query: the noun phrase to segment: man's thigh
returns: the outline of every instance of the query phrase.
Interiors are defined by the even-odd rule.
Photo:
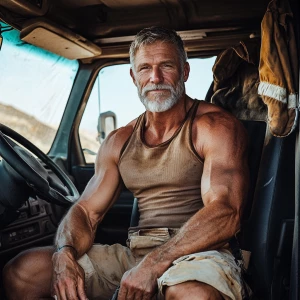
[[[224,299],[218,290],[213,287],[212,286],[202,282],[196,281],[189,281],[181,283],[175,285],[166,287],[165,292],[165,299],[168,300],[182,300],[186,299],[191,300],[207,299],[220,300]]]
[[[54,246],[49,247],[45,247],[30,249],[22,252],[7,263],[3,271],[5,288],[8,299],[37,299],[51,297],[52,262],[52,257],[54,250]]]
[[[99,245],[95,244],[91,249],[78,260],[78,262],[85,271],[85,283],[88,299],[110,299],[118,286],[124,273],[136,265],[136,260],[129,249],[119,244],[111,245]]]
[[[186,282],[196,281],[204,283],[211,286],[220,292],[223,298],[227,300],[231,299],[242,300],[243,286],[241,275],[241,269],[237,266],[231,253],[227,250],[221,250],[219,251],[208,251],[184,256],[174,261],[172,266],[158,279],[158,285],[161,299],[163,299],[163,294],[167,286],[174,286]]]

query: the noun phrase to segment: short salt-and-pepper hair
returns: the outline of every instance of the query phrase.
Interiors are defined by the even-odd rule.
[[[171,44],[175,46],[177,50],[180,60],[182,69],[187,60],[187,56],[186,52],[184,48],[184,44],[180,36],[176,32],[175,30],[168,29],[162,27],[155,26],[146,28],[137,33],[129,49],[131,67],[134,69],[134,61],[137,50],[146,45],[149,45],[159,41],[162,42]]]

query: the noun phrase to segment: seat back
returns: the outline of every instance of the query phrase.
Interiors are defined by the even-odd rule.
[[[261,153],[261,158],[258,167],[258,171],[254,170],[255,166],[251,164],[252,158],[257,165],[257,146],[252,147],[255,142],[256,130],[249,132],[250,138],[250,150],[255,151],[250,154],[250,166],[251,182],[248,202],[245,211],[243,218],[241,241],[242,247],[252,253],[249,269],[250,279],[254,292],[258,299],[268,300],[269,299],[288,299],[288,286],[292,248],[292,238],[294,213],[295,169],[295,157],[294,153],[295,141],[295,133],[285,138],[278,138],[266,133]]]

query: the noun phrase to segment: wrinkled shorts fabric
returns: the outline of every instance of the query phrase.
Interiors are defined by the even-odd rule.
[[[233,299],[236,300],[242,300],[242,288],[241,269],[236,264],[231,252],[225,249],[219,250],[207,251],[184,256],[174,261],[171,267],[158,279],[159,299],[163,299],[163,288],[166,286],[171,286],[188,281],[197,281],[205,283],[212,286],[219,291],[225,300]]]
[[[91,249],[78,260],[79,265],[84,269],[85,275],[85,287],[88,299],[106,300],[111,298],[114,292],[118,286],[124,273],[136,265],[136,261],[129,248],[123,246],[119,244],[110,245],[99,245],[95,244]]]
[[[106,300],[111,298],[115,290],[118,286],[124,273],[138,264],[143,258],[147,254],[157,247],[163,244],[176,234],[178,229],[159,228],[157,229],[148,229],[130,232],[126,247],[119,244],[110,245],[95,245],[77,261],[85,271],[85,280],[87,295],[89,299]],[[181,257],[174,261],[172,265],[158,280],[158,292],[157,299],[164,299],[163,293],[164,287],[179,284],[188,281],[197,281],[206,283],[216,288],[222,295],[224,299],[242,300],[242,287],[241,270],[236,264],[232,255],[229,250],[223,249],[191,254]]]

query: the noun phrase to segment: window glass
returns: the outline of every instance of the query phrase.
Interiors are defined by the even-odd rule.
[[[107,133],[114,128],[112,115],[116,115],[116,128],[124,126],[144,112],[145,108],[140,101],[137,94],[137,90],[129,74],[130,64],[124,64],[122,65],[115,65],[103,68],[100,72],[95,82],[84,113],[82,119],[79,130],[80,139],[87,164],[95,161],[96,154],[101,143],[105,137],[101,133],[101,118],[99,119],[101,113],[102,119],[106,126]],[[215,61],[215,57],[204,59],[190,59],[189,61],[191,68],[190,76],[186,84],[186,92],[191,97],[203,100],[213,80],[212,67]],[[104,115],[108,116],[104,122]],[[97,132],[100,124],[100,133]]]
[[[34,46],[27,44],[19,39],[19,32],[10,28],[6,24],[1,23],[2,29],[9,30],[2,33],[3,39],[2,47],[0,51],[0,122],[5,125],[15,130],[29,140],[44,152],[48,152],[51,146],[63,114],[78,67],[78,62],[66,59]]]

